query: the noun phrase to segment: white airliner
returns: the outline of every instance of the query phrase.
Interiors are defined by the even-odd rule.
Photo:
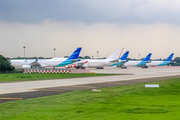
[[[28,68],[32,68],[33,66],[48,67],[58,67],[63,66],[74,63],[75,62],[79,61],[78,59],[80,52],[82,48],[80,47],[78,48],[73,52],[69,58],[56,58],[41,60],[10,60],[11,64],[12,65],[16,67]]]
[[[122,52],[124,48],[120,48],[118,49],[106,59],[81,59],[81,61],[75,63],[70,65],[66,65],[65,68],[73,68],[80,69],[78,68],[84,69],[85,67],[92,68],[103,69],[104,66],[109,66],[115,63],[119,62],[119,57],[120,57]]]
[[[172,58],[174,54],[173,52],[165,61],[151,61],[150,63],[146,63],[147,66],[163,66],[168,65],[171,61]]]
[[[149,61],[152,54],[153,53],[149,53],[146,57],[147,58],[145,58],[141,61],[129,61],[124,64],[125,67],[132,66],[143,66],[141,67],[145,66],[148,61]]]

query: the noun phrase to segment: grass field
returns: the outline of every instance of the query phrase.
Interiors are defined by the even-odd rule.
[[[0,104],[0,120],[61,120],[67,120],[71,119],[76,120],[102,120],[100,119],[107,120],[180,120],[180,79],[171,79],[166,81],[152,82],[160,84],[160,88],[145,88],[144,83],[117,87],[105,88],[101,89],[103,92],[93,92],[89,90],[81,91],[77,91],[66,93],[60,95],[50,96],[39,98],[24,100],[20,100],[12,102]]]
[[[100,73],[94,74],[78,73],[59,73],[61,74],[55,73],[16,73],[14,74],[0,74],[0,82],[16,81],[21,81],[36,80],[52,79],[68,78],[86,77],[101,76],[114,75],[116,74],[98,74]]]

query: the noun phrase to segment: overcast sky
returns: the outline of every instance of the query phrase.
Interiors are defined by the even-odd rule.
[[[108,0],[0,0],[0,54],[1,54],[7,57],[14,57],[23,56],[23,46],[26,46],[26,57],[35,56],[53,57],[53,48],[56,48],[56,57],[62,57],[66,55],[70,55],[78,46],[82,47],[82,51],[80,55],[83,56],[87,55],[97,57],[97,51],[99,51],[99,57],[107,57],[117,49],[120,47],[124,47],[124,52],[128,50],[130,51],[129,57],[134,58],[139,58],[138,53],[144,58],[148,53],[152,52],[152,58],[166,58],[173,52],[175,53],[175,57],[180,56],[180,1],[176,0],[112,0],[114,1]]]

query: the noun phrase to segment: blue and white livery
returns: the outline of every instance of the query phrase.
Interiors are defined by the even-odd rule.
[[[129,54],[129,50],[128,52],[127,50],[121,58],[119,58],[119,62],[117,63],[115,63],[109,66],[119,66],[125,63],[127,58]]]
[[[75,63],[70,65],[66,65],[65,68],[74,68],[79,69],[79,68],[83,69],[87,68],[91,68],[104,69],[104,66],[109,66],[115,63],[119,62],[119,57],[121,54],[124,48],[120,48],[122,47],[119,48],[107,58],[105,59],[81,59],[81,61]]]
[[[148,61],[149,61],[152,54],[153,53],[149,53],[142,61],[129,61],[124,64],[125,67],[132,66],[137,66],[137,67],[141,66],[145,66]]]
[[[174,54],[173,52],[165,61],[151,61],[150,63],[146,63],[147,66],[163,66],[168,65],[171,61]]]
[[[80,47],[78,48],[73,52],[69,58],[54,58],[50,59],[34,60],[10,60],[11,64],[12,65],[16,67],[29,68],[31,68],[35,66],[42,67],[59,67],[74,63],[74,62],[81,61],[78,58],[82,48]]]

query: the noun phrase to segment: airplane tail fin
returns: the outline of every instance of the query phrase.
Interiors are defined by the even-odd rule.
[[[82,48],[80,47],[78,47],[71,55],[67,60],[78,59],[80,53]]]
[[[161,61],[161,58],[158,60]]]
[[[130,51],[126,51],[126,53],[119,59],[122,60],[126,60],[128,56],[129,52]]]
[[[121,48],[117,49],[114,53],[110,55],[107,59],[112,59],[116,60],[117,59],[118,60],[124,48]]]
[[[149,53],[143,60],[144,61],[149,61],[152,54],[153,53]]]
[[[172,57],[173,57],[174,53],[173,53],[164,61],[171,61]]]

